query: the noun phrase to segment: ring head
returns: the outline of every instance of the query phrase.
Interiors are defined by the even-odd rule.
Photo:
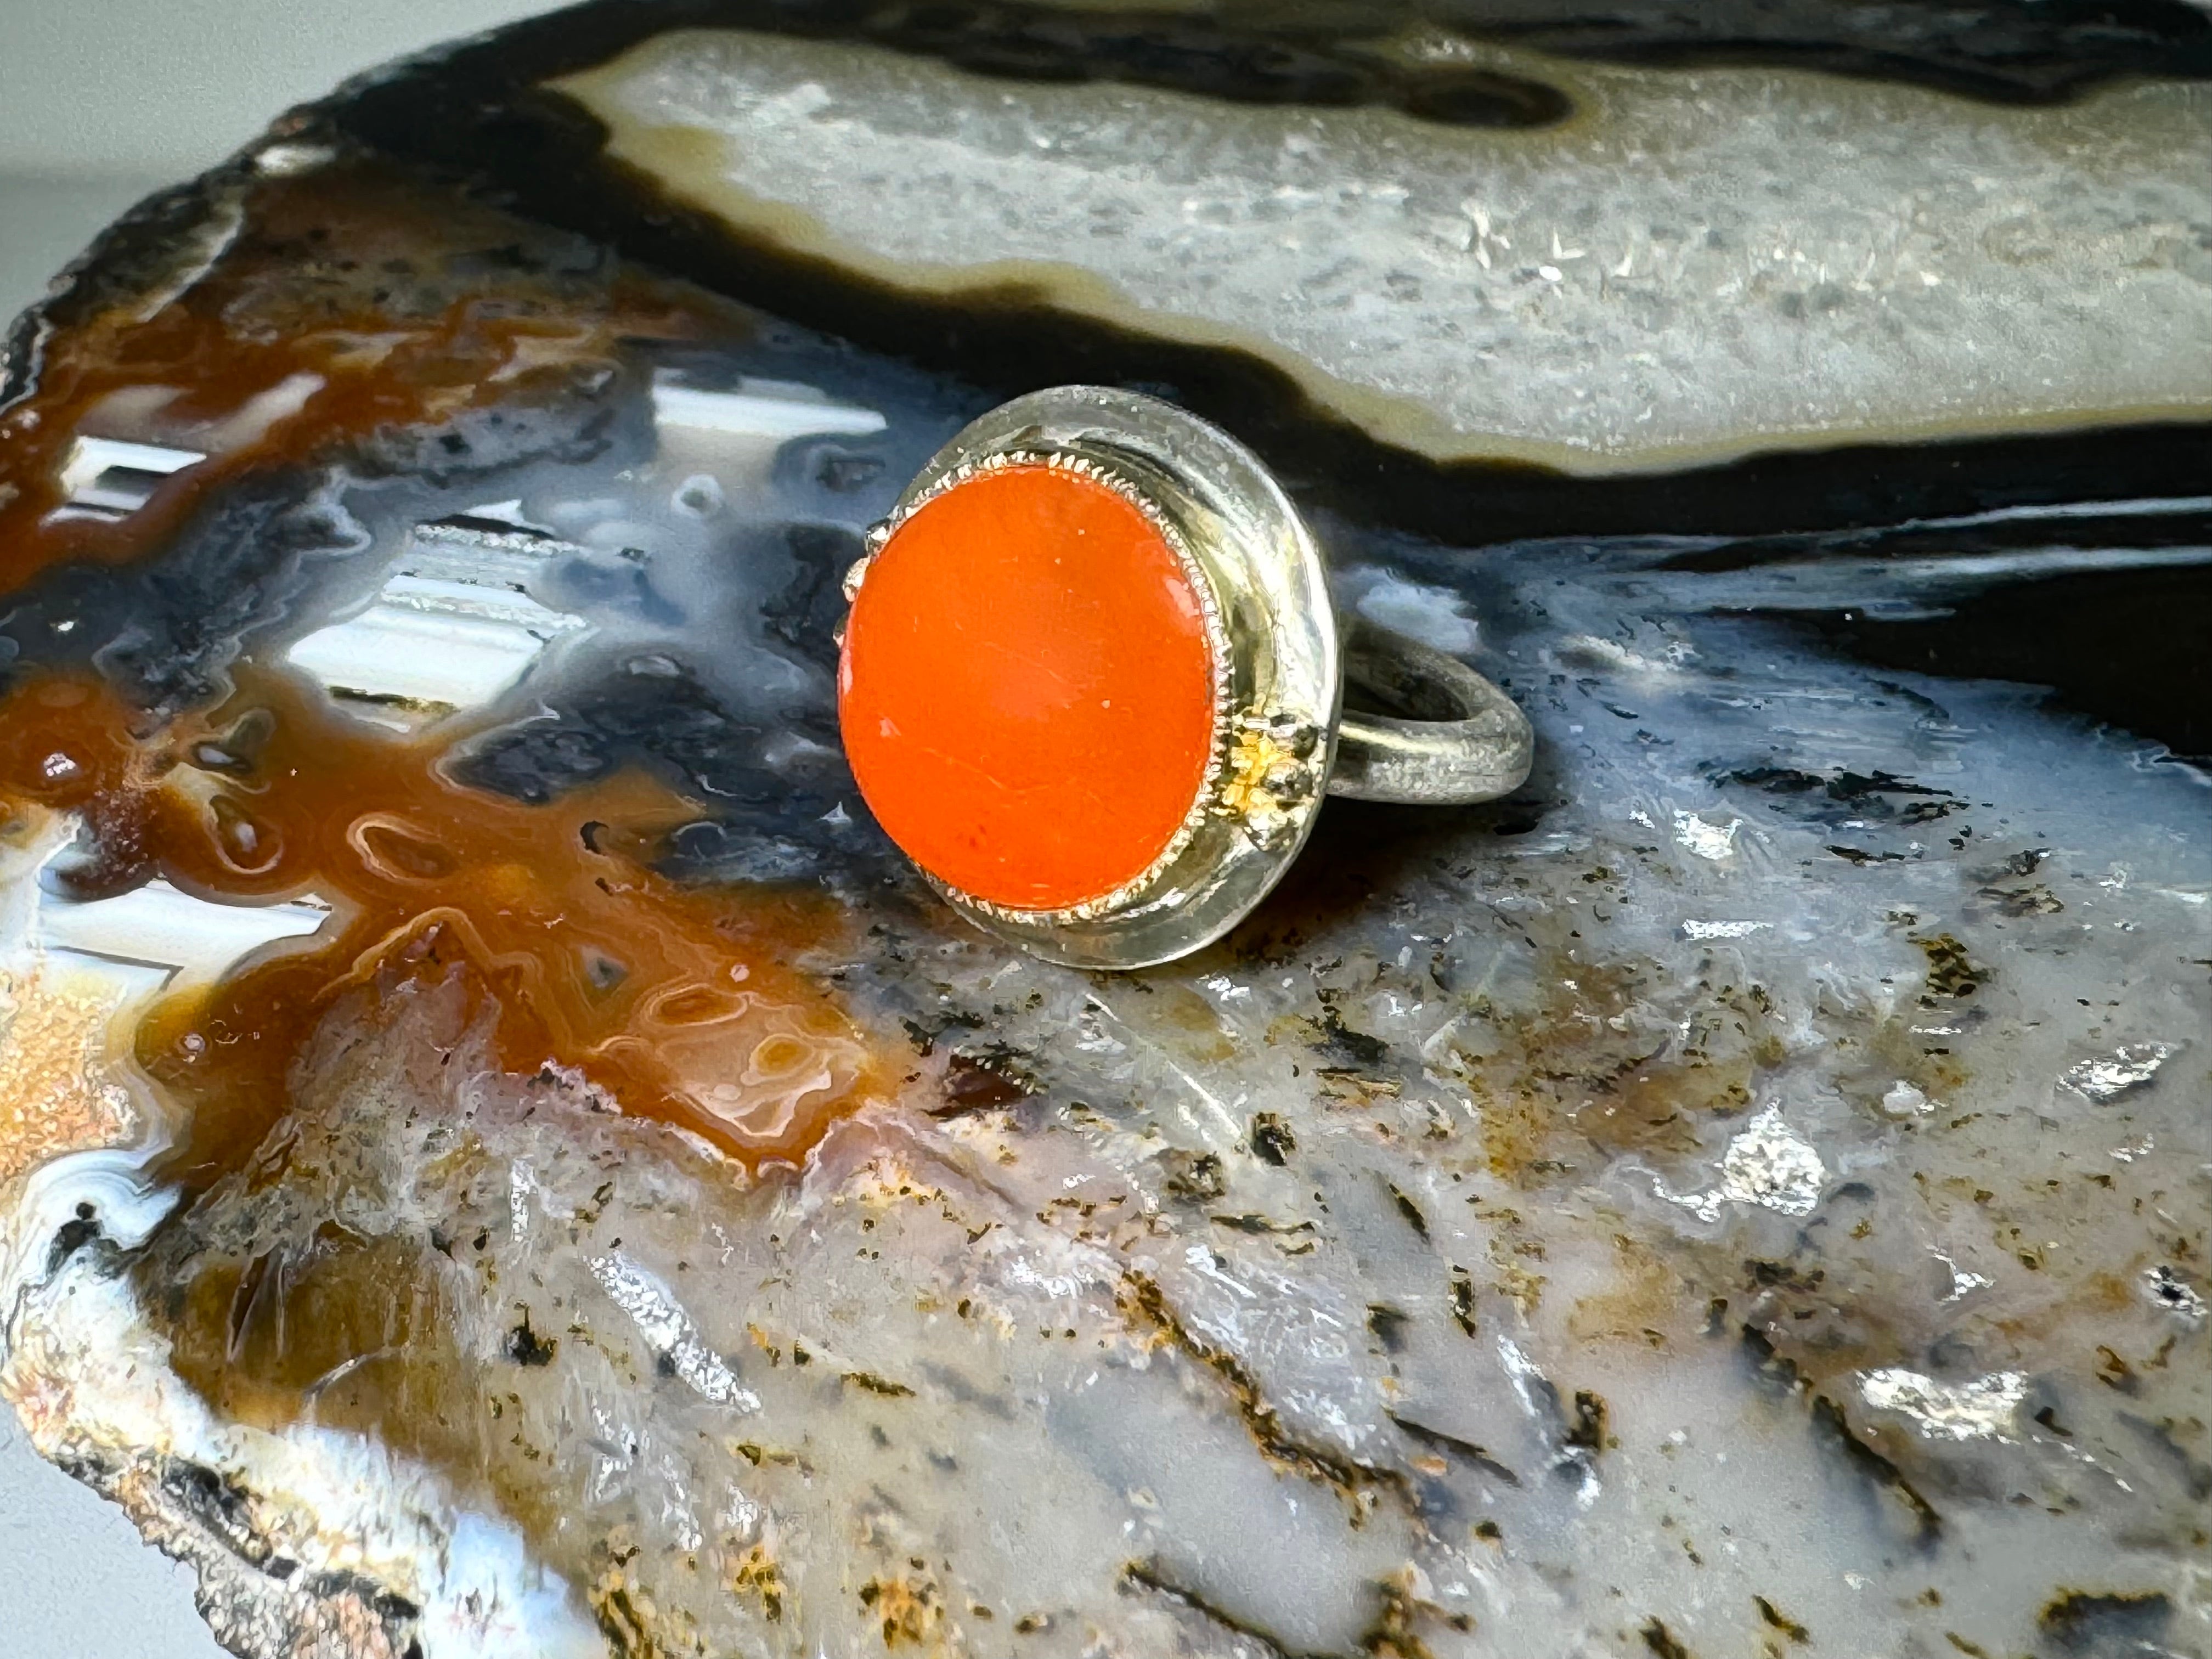
[[[958,434],[908,488],[855,574],[840,664],[839,711],[847,755],[864,798],[886,833],[968,919],[1048,959],[1093,968],[1132,968],[1175,958],[1218,938],[1265,896],[1303,846],[1328,778],[1337,712],[1337,643],[1321,562],[1310,534],[1259,461],[1215,428],[1158,400],[1109,389],[1064,386],[1004,404]]]

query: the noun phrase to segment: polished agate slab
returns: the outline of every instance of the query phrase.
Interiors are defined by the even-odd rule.
[[[246,1655],[2191,1655],[2209,1652],[2207,805],[2212,181],[2202,13],[2148,4],[2121,24],[2075,8],[1579,14],[1490,6],[1449,29],[1401,17],[600,7],[532,23],[359,82],[116,227],[10,336],[1,422],[0,1385],[32,1442],[193,1569],[216,1635]],[[947,912],[869,821],[837,747],[833,679],[842,574],[913,471],[970,417],[1024,390],[1084,380],[1169,395],[1253,444],[1314,521],[1346,611],[1464,657],[1515,695],[1538,730],[1537,773],[1514,799],[1455,812],[1331,803],[1292,879],[1224,942],[1167,969],[1084,975],[1011,951]]]

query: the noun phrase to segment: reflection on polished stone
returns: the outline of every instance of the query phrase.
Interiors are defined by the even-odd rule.
[[[357,84],[116,228],[10,346],[0,421],[0,1384],[33,1442],[194,1569],[216,1632],[244,1655],[1194,1654],[2210,1654],[2207,1046],[2206,398],[2203,15],[2184,6],[1886,9],[1882,52],[1826,6],[1553,13],[1474,6],[1449,34],[1380,12],[1319,27],[1242,8],[1173,20],[1064,9],[601,6],[532,24]],[[1473,660],[1528,711],[1538,771],[1512,800],[1448,814],[1332,803],[1292,880],[1225,941],[1172,967],[1116,976],[1053,968],[963,927],[877,831],[836,743],[841,580],[908,477],[968,418],[1020,391],[1081,379],[1168,394],[1252,442],[1316,523],[1345,610]]]

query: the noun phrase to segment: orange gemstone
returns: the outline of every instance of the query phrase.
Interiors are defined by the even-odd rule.
[[[1162,531],[1130,501],[1098,480],[1039,463],[1018,463],[982,473],[930,501],[898,528],[872,562],[848,621],[841,669],[840,716],[848,758],[866,802],[889,836],[923,869],[964,893],[1012,908],[1054,910],[1102,898],[1142,875],[1164,853],[1193,809],[1211,766],[1214,720],[1212,650],[1194,584]]]

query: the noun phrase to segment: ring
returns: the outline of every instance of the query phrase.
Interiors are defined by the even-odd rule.
[[[1274,478],[1249,450],[1213,426],[1160,399],[1115,389],[1063,386],[1004,404],[961,431],[913,480],[848,574],[837,703],[846,755],[862,797],[885,833],[957,911],[978,926],[1050,961],[1094,969],[1132,969],[1176,959],[1219,938],[1262,900],[1299,854],[1324,795],[1443,805],[1491,800],[1517,788],[1531,768],[1534,740],[1527,718],[1503,691],[1452,657],[1358,620],[1340,638],[1317,543]],[[1343,711],[1347,684],[1388,712]]]

